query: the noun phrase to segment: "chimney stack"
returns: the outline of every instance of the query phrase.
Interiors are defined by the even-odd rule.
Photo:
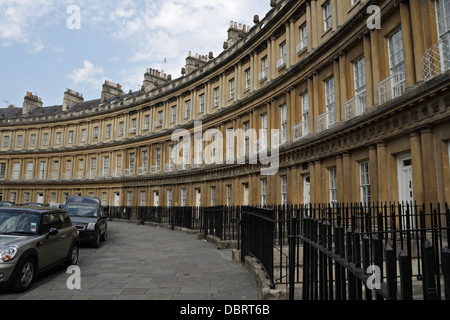
[[[36,95],[34,95],[30,92],[27,92],[24,98],[23,107],[23,114],[26,115],[30,114],[34,109],[43,107],[43,103],[41,98]]]
[[[230,27],[228,30],[228,48],[232,47],[239,39],[243,37],[245,33],[246,33],[250,30],[250,26],[244,25],[241,23],[238,24],[237,22],[230,21]]]
[[[189,55],[186,59],[185,73],[188,74],[192,73],[192,72],[201,67],[205,65],[209,60],[212,55],[211,53],[208,55],[199,55],[197,52],[193,57],[191,51],[189,51]]]
[[[101,101],[103,102],[114,97],[118,97],[122,95],[123,94],[122,87],[120,84],[116,84],[107,80],[106,79],[104,84],[103,84],[101,96]]]
[[[144,81],[143,85],[145,91],[149,91],[158,86],[162,84],[164,84],[170,81],[171,77],[170,75],[165,74],[163,70],[161,71],[155,69],[149,68],[148,68],[144,76]]]
[[[63,111],[68,111],[74,104],[81,103],[84,101],[83,95],[82,94],[70,89],[66,89],[65,93],[64,91],[63,107]]]

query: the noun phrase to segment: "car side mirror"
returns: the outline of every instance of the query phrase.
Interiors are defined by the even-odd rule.
[[[51,228],[47,234],[47,238],[49,236],[54,236],[58,234],[58,229],[52,228]]]

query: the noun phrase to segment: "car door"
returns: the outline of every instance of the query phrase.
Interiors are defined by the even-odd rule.
[[[61,246],[62,236],[59,231],[61,228],[61,221],[58,214],[52,213],[44,213],[42,216],[41,229],[41,233],[42,237],[38,245],[37,249],[39,252],[39,269],[45,268],[55,263],[61,259]],[[50,235],[49,233],[52,228],[58,230],[58,233],[55,235]]]
[[[71,248],[73,237],[74,228],[71,222],[70,218],[66,212],[61,212],[57,214],[59,218],[61,223],[60,228],[58,233],[60,237],[60,244],[58,247],[58,251],[60,251],[60,259],[62,259],[67,256],[68,253]]]

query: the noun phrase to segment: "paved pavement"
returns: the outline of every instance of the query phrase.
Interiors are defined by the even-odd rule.
[[[218,251],[213,244],[184,233],[155,227],[116,222],[108,222],[108,238],[98,249],[82,247],[80,252],[81,290],[68,290],[67,281],[71,275],[61,266],[38,277],[31,290],[20,294],[5,292],[0,292],[0,300],[171,300],[256,300],[260,298],[254,279],[242,265],[231,260],[231,250]]]

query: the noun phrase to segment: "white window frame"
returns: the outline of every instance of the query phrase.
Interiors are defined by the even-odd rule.
[[[268,145],[268,117],[266,112],[265,114],[261,115],[261,129],[260,146],[260,150],[256,150],[258,151],[262,150],[266,150]]]
[[[181,191],[181,205],[182,207],[186,207],[187,205],[187,190],[186,188],[182,188]]]
[[[329,169],[329,196],[330,204],[336,204],[337,202],[337,171],[336,167]]]
[[[199,113],[203,113],[205,110],[205,94],[200,94],[199,99]]]
[[[47,165],[46,161],[40,161],[40,167],[39,176],[41,179],[45,179],[46,177],[46,163]]]
[[[359,162],[360,182],[360,200],[363,205],[369,205],[370,203],[370,167],[369,161],[365,161],[360,163]]]
[[[232,161],[234,158],[234,130],[233,128],[229,128],[226,132],[227,136],[227,154],[226,158],[228,161]]]
[[[104,156],[103,159],[103,170],[102,175],[103,177],[107,177],[109,174],[110,161],[110,157],[108,156]]]
[[[172,123],[176,123],[177,119],[177,106],[172,106],[171,110],[172,112],[172,116],[171,121]]]
[[[261,179],[261,206],[263,207],[267,205],[267,179]]]
[[[245,70],[245,90],[250,90],[251,86],[251,68],[249,68]]]
[[[280,108],[281,127],[280,136],[280,143],[283,144],[287,142],[287,128],[288,124],[287,113],[287,105],[285,104],[283,104]]]
[[[97,177],[97,159],[98,158],[94,157],[90,159],[90,178],[94,178]]]
[[[217,187],[213,186],[211,188],[211,205],[212,207],[216,206],[216,188]]]
[[[308,38],[307,23],[304,23],[300,28],[300,44],[298,52],[300,52],[308,48]]]
[[[220,96],[220,89],[221,88],[217,87],[215,88],[214,89],[214,103],[213,107],[217,107],[219,106]]]
[[[168,189],[167,192],[167,206],[168,208],[172,207],[173,196],[172,189]]]
[[[302,120],[303,126],[302,131],[303,135],[305,135],[309,133],[309,96],[308,92],[305,92],[305,93],[301,95],[302,113]]]
[[[132,191],[128,191],[127,194],[127,205],[128,207],[132,207],[133,205],[133,193]]]
[[[13,165],[13,170],[12,179],[16,180],[20,178],[20,162],[14,162]]]
[[[9,146],[10,137],[8,136],[4,136],[3,139],[3,147],[8,148],[6,147],[10,147]]]
[[[327,1],[323,4],[322,8],[323,12],[324,31],[325,32],[332,28],[332,18],[331,1]]]
[[[226,204],[229,208],[232,204],[232,185],[228,185],[225,187],[227,187]]]
[[[113,125],[109,124],[106,127],[106,139],[110,139],[111,138],[112,126]]]
[[[66,160],[66,171],[65,176],[66,180],[67,178],[71,178],[72,166],[72,160]]]
[[[288,189],[287,184],[287,176],[281,176],[281,205],[283,206],[287,206],[288,203],[287,202]]]
[[[401,71],[405,72],[405,59],[404,54],[403,39],[402,28],[400,27],[394,31],[387,37],[388,51],[389,61],[390,75],[394,74]]]
[[[229,88],[230,92],[229,97],[230,100],[235,98],[235,79],[233,78],[229,80]]]
[[[23,143],[23,135],[18,135],[17,138],[17,147],[22,147]],[[61,142],[61,139],[60,140]]]
[[[26,179],[33,179],[33,175],[34,163],[30,161],[28,163],[27,161],[26,174]]]
[[[185,103],[185,118],[188,119],[190,118],[191,114],[191,100],[187,100]]]

